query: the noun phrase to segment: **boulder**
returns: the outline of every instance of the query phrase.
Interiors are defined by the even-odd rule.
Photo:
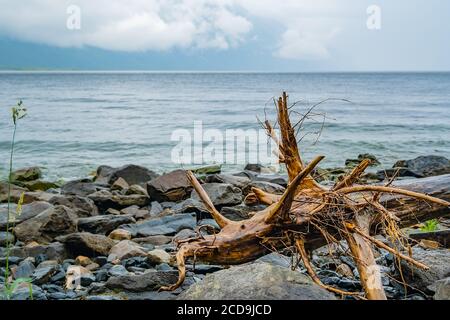
[[[143,187],[139,185],[135,184],[133,185],[132,185],[127,189],[125,194],[128,195],[132,195],[132,194],[148,196],[147,190]]]
[[[14,233],[19,240],[25,242],[36,241],[45,243],[50,242],[58,236],[72,233],[76,231],[76,221],[77,217],[73,210],[67,207],[57,205],[59,206],[51,207],[32,218],[29,219],[16,225],[14,229]]]
[[[416,158],[409,160],[401,160],[396,162],[393,167],[396,168],[406,168],[421,177],[426,177],[446,174],[450,172],[450,160],[442,156],[429,155],[427,156],[420,156]]]
[[[109,252],[108,260],[111,261],[118,259],[119,260],[127,259],[127,258],[139,256],[147,256],[147,251],[146,253],[145,248],[142,247],[136,243],[130,240],[122,240],[111,248]]]
[[[354,167],[358,165],[362,160],[366,159],[370,160],[370,162],[369,166],[375,166],[380,165],[380,163],[377,158],[374,155],[367,153],[363,154],[359,154],[357,158],[358,159],[346,159],[345,162],[345,166],[350,167]]]
[[[5,231],[0,231],[0,247],[6,247],[7,244],[14,244],[15,237],[14,236],[12,233]]]
[[[203,188],[209,196],[212,202],[215,206],[219,208],[223,206],[229,206],[236,205],[242,203],[243,199],[242,191],[240,189],[229,184],[215,183],[206,183],[202,185]],[[191,196],[195,201],[202,202],[198,196],[197,192],[193,189]]]
[[[264,169],[264,166],[260,164],[252,164],[250,163],[246,165],[244,169],[245,170],[251,171],[259,173]]]
[[[282,186],[277,184],[265,181],[254,181],[249,184],[249,185],[244,192],[246,194],[250,192],[252,187],[257,188],[269,193],[276,194],[283,194],[286,188]]]
[[[25,278],[30,278],[32,275],[35,269],[35,267],[33,263],[30,258],[28,258],[23,261],[19,263],[20,264],[11,268],[11,273],[14,279]]]
[[[171,256],[165,251],[161,249],[155,249],[150,251],[149,251],[147,256],[149,261],[153,264],[155,265],[163,263],[165,263],[169,264],[171,261]]]
[[[102,212],[107,210],[111,208],[120,210],[121,209],[134,205],[141,207],[148,205],[150,202],[148,197],[144,195],[136,195],[138,194],[128,195],[114,194],[106,190],[100,190],[88,196]]]
[[[255,263],[233,267],[210,274],[209,274],[200,282],[192,285],[185,291],[179,295],[177,299],[186,300],[203,300],[207,299],[216,300],[247,300],[251,299],[260,300],[336,300],[335,296],[317,285],[308,277],[297,271],[267,263]]]
[[[120,240],[118,241],[125,240],[130,240],[131,238],[132,237],[130,232],[126,230],[120,229],[116,229],[111,232],[108,237],[111,239],[116,240]]]
[[[50,189],[55,189],[60,187],[60,185],[54,182],[52,182],[41,180],[32,180],[34,181],[30,181],[17,183],[18,186],[24,187],[31,191],[46,191]]]
[[[150,217],[150,211],[147,209],[142,209],[138,206],[134,205],[129,207],[128,207],[121,210],[120,211],[121,214],[133,216],[136,219],[145,219]]]
[[[11,180],[14,181],[29,181],[36,180],[42,177],[42,172],[40,168],[38,167],[26,167],[28,168],[23,168],[16,170],[11,173]]]
[[[241,189],[243,189],[249,184],[251,180],[247,177],[237,176],[226,174],[213,174],[215,175],[210,175],[206,177],[205,182],[208,183],[221,183],[230,184]]]
[[[56,195],[51,198],[48,202],[54,205],[63,205],[67,207],[72,208],[76,213],[78,217],[86,217],[93,216],[98,214],[98,210],[93,201],[89,198],[76,195]]]
[[[44,191],[31,191],[29,192],[25,192],[24,196],[24,200],[23,202],[24,204],[28,204],[38,201],[50,202],[48,201],[56,194]]]
[[[140,244],[145,245],[161,246],[169,243],[172,242],[172,237],[167,236],[163,235],[153,235],[155,236],[150,236],[139,238],[134,238],[133,241]],[[183,229],[186,230],[188,229]]]
[[[45,266],[39,266],[36,268],[31,276],[32,283],[37,285],[41,285],[48,282],[50,279],[57,271],[58,270],[57,265],[49,265]]]
[[[116,190],[120,191],[127,190],[129,188],[129,184],[122,178],[121,177],[117,178],[111,186],[111,190]]]
[[[141,221],[134,224],[123,225],[119,228],[129,231],[132,235],[132,237],[144,237],[158,235],[174,235],[179,231],[186,228],[190,229],[194,229],[196,225],[195,215],[189,214],[178,214],[174,215],[171,215],[160,217],[153,218],[146,220]]]
[[[65,195],[75,195],[79,196],[84,197],[95,192],[96,192],[98,187],[89,179],[80,179],[76,180],[70,181],[61,186],[61,193]]]
[[[28,190],[26,189],[13,184],[11,184],[11,192],[10,196],[11,198],[11,202],[13,202],[17,203],[19,200],[21,196],[21,194],[27,192]],[[0,181],[0,203],[7,202],[8,202],[8,182],[2,181]]]
[[[194,174],[203,175],[216,174],[221,172],[221,165],[207,165],[205,166],[198,167],[196,168],[190,169]]]
[[[251,213],[257,211],[261,210],[265,207],[261,206],[252,207],[244,205],[237,205],[239,206],[227,207],[222,207],[220,211],[221,214],[227,218],[234,221],[239,221],[250,218],[251,217]]]
[[[67,253],[63,244],[59,242],[53,242],[47,245],[43,245],[33,242],[21,247],[12,247],[10,250],[10,255],[24,258],[29,257],[36,258],[40,257],[44,257],[47,259],[56,260],[61,262],[67,257]],[[2,252],[0,255],[4,256],[6,252]]]
[[[16,225],[24,221],[36,216],[42,212],[53,206],[46,202],[41,201],[37,201],[29,204],[22,205],[22,209],[21,214],[17,216],[12,214],[10,216],[10,222],[15,221]],[[0,208],[0,230],[6,230],[7,218],[7,207],[3,208]],[[16,205],[14,203],[11,207],[11,211],[15,213],[16,209]]]
[[[440,280],[435,283],[435,292],[434,297],[433,295],[434,300],[450,300],[450,277],[446,277],[448,278],[442,279]]]
[[[170,201],[179,201],[188,198],[191,192],[192,187],[186,175],[185,170],[176,170],[169,173],[160,176],[152,180],[147,183],[147,192],[151,199],[159,202]]]
[[[97,168],[95,177],[94,178],[95,183],[99,185],[104,185],[104,186],[108,185],[108,184],[110,177],[115,169],[115,168],[109,166],[103,165],[102,165]]]
[[[113,170],[110,175],[109,181],[108,181],[111,186],[117,179],[121,178],[129,185],[137,184],[139,185],[143,185],[147,182],[159,176],[158,174],[144,167],[137,165],[129,164]]]
[[[252,178],[253,181],[263,181],[279,185],[283,187],[286,187],[288,183],[288,177],[287,175],[273,174],[261,174]]]
[[[117,277],[110,277],[106,283],[106,287],[113,290],[123,290],[133,292],[137,292],[154,291],[158,290],[162,286],[166,286],[174,284],[178,278],[178,272],[174,271],[159,271],[151,270],[142,274],[136,275],[125,275]]]
[[[108,255],[110,250],[116,244],[113,240],[105,236],[101,235],[92,234],[87,232],[82,232],[80,233],[74,233],[64,236],[58,237],[57,240],[65,244],[67,251],[75,257],[79,255],[82,255],[90,257],[94,257],[100,255]]]
[[[431,269],[427,270],[422,270],[402,260],[401,265],[403,277],[409,285],[423,291],[428,291],[427,287],[440,280],[450,276],[450,255],[448,249],[439,249],[427,250],[415,245],[412,249],[412,258],[426,265]]]
[[[21,282],[23,283],[18,284],[14,291],[12,293],[10,297],[10,300],[47,300],[47,297],[45,293],[39,286],[25,282]]]
[[[135,220],[132,216],[128,215],[100,215],[96,216],[78,219],[77,224],[79,231],[83,231],[98,234],[107,234],[115,229],[119,226],[123,224],[130,224],[135,222]]]

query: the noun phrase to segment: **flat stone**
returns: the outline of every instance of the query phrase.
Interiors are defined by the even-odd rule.
[[[76,213],[78,217],[85,217],[94,216],[98,214],[98,210],[93,201],[87,197],[83,197],[75,195],[56,195],[51,198],[48,202],[54,205],[63,205],[67,207],[72,208]]]
[[[38,167],[34,166],[36,167],[31,167],[23,168],[13,171],[11,175],[11,180],[14,181],[29,181],[36,180],[42,177],[42,170]]]
[[[15,238],[13,234],[9,232],[4,232],[0,231],[0,247],[6,247],[7,244],[14,244]]]
[[[147,182],[159,176],[158,174],[144,167],[137,165],[129,164],[123,166],[119,168],[113,169],[108,182],[112,185],[118,178],[122,178],[129,185],[137,184],[139,185],[143,185]]]
[[[179,214],[177,215],[170,215],[162,217],[153,218],[132,224],[122,225],[121,228],[130,232],[133,237],[145,237],[157,235],[174,235],[179,231],[187,228],[194,229],[196,225],[196,220],[194,215],[188,214]]]
[[[433,295],[434,300],[450,300],[450,277],[446,277],[448,278],[442,279],[440,280],[435,283],[435,288],[436,288],[434,296]]]
[[[82,255],[92,257],[99,255],[108,255],[111,248],[116,244],[113,240],[107,237],[102,235],[98,235],[85,232],[79,233],[73,233],[62,237],[58,237],[58,241],[60,241],[64,243],[68,251],[74,256]]]
[[[147,253],[143,247],[132,241],[128,240],[123,240],[118,243],[112,247],[109,253],[108,260],[111,261],[117,259],[121,260],[137,256],[147,256]]]
[[[100,215],[96,216],[78,219],[77,226],[79,231],[83,231],[98,234],[108,234],[119,226],[123,224],[127,224],[134,223],[135,219],[129,215]]]
[[[48,265],[50,266],[44,266],[36,268],[31,276],[32,282],[37,285],[43,284],[48,282],[57,269],[57,266],[53,265]]]
[[[335,296],[317,285],[308,277],[296,271],[266,263],[255,263],[240,266],[236,266],[207,275],[202,281],[191,286],[185,291],[180,294],[177,299],[194,300],[247,300],[251,299],[262,300],[336,300]]]
[[[162,286],[166,286],[174,284],[178,278],[178,272],[174,271],[168,271],[170,272],[162,271],[151,270],[143,274],[137,275],[127,275],[116,277],[110,277],[106,283],[106,287],[110,289],[116,289],[134,292],[156,291]]]
[[[23,260],[25,261],[20,262],[18,266],[13,267],[11,270],[12,276],[13,274],[14,279],[25,278],[30,278],[36,268],[30,259]]]
[[[111,232],[108,237],[114,240],[130,240],[132,236],[130,232],[126,230],[120,229],[116,229]]]
[[[64,195],[75,195],[79,196],[84,197],[97,191],[98,189],[97,185],[93,183],[90,179],[80,179],[76,180],[70,181],[61,186],[61,193]]]
[[[155,265],[163,263],[165,263],[169,264],[171,261],[171,256],[166,251],[159,249],[155,249],[150,251],[149,251],[147,256],[149,261],[153,264]]]
[[[169,173],[165,174],[153,179],[147,183],[147,192],[151,199],[159,202],[168,201],[179,201],[188,198],[191,192],[192,188],[191,184],[188,179],[186,175],[186,171],[182,170],[176,170]]]
[[[121,209],[134,205],[141,207],[148,205],[150,201],[148,197],[144,195],[136,195],[138,194],[128,195],[114,194],[106,190],[101,190],[96,192],[89,195],[88,197],[93,200],[96,205],[100,211],[105,211],[111,208],[120,210]]]
[[[206,183],[202,185],[203,188],[210,198],[212,202],[216,207],[229,206],[236,205],[242,203],[243,199],[242,191],[240,189],[229,184],[215,183]],[[196,191],[192,190],[191,198],[197,201],[201,201]]]
[[[24,258],[29,257],[38,258],[39,256],[43,256],[47,259],[55,260],[61,262],[66,258],[67,254],[65,248],[63,244],[58,242],[53,242],[47,245],[36,244],[34,245],[28,245],[21,247],[13,247],[10,249],[10,253],[12,256],[16,256]],[[3,256],[3,252],[1,255]]]
[[[10,216],[10,223],[15,221],[16,225],[24,221],[34,217],[53,206],[46,202],[41,201],[37,201],[32,203],[22,205],[22,210],[20,215],[18,216],[15,215],[16,208],[15,204],[11,206],[11,211],[13,212]],[[7,218],[7,208],[0,208],[0,230],[6,230]]]
[[[15,226],[14,231],[17,238],[21,241],[26,242],[35,241],[44,243],[53,241],[58,236],[72,233],[76,231],[76,221],[77,217],[74,211],[66,206],[57,206],[48,208],[48,209],[34,217],[27,220]]]
[[[423,291],[428,291],[427,287],[439,280],[450,276],[450,255],[448,249],[440,249],[426,250],[416,246],[412,248],[412,258],[426,265],[431,269],[427,270],[422,270],[404,261],[401,262],[402,272],[403,276],[408,284]]]
[[[234,176],[235,175],[225,174],[213,174],[215,175],[210,175],[206,177],[205,182],[208,183],[221,183],[230,184],[241,189],[243,189],[248,186],[248,185],[251,181],[248,177]]]
[[[129,184],[121,177],[118,177],[111,186],[111,190],[119,190],[117,191],[127,190],[129,188]]]

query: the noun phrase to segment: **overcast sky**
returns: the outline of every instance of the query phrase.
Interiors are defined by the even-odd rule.
[[[30,0],[24,1],[0,0],[0,68],[41,69],[115,69],[176,70],[231,70],[276,71],[441,71],[450,70],[450,1],[434,0],[397,0],[377,1],[355,0],[166,0]]]

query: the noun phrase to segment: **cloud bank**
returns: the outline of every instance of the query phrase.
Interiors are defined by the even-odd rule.
[[[22,40],[63,47],[75,47],[90,46],[109,50],[133,52],[138,51],[163,51],[178,48],[211,49],[224,50],[244,44],[251,36],[254,31],[252,19],[257,18],[275,23],[283,30],[273,50],[275,56],[292,59],[323,59],[329,56],[329,45],[339,31],[341,22],[336,17],[340,10],[333,0],[289,0],[281,2],[276,0],[133,0],[73,0],[69,1],[35,0],[22,1],[0,0],[0,34]],[[67,20],[70,15],[67,10],[72,4],[80,8],[81,28],[73,30],[67,28]]]

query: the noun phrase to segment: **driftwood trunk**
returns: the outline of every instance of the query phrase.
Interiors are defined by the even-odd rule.
[[[343,179],[330,189],[322,186],[311,177],[310,173],[324,157],[319,155],[307,165],[301,159],[294,128],[290,122],[287,96],[284,92],[277,102],[278,122],[281,134],[280,140],[268,120],[264,124],[268,134],[279,146],[279,161],[285,164],[289,177],[289,183],[283,195],[274,195],[255,188],[247,197],[248,201],[258,202],[267,205],[266,209],[254,213],[251,218],[238,222],[230,221],[218,212],[192,172],[187,172],[188,178],[209,212],[221,228],[220,233],[184,240],[178,243],[179,249],[176,256],[179,270],[179,278],[176,284],[161,290],[173,290],[183,283],[185,276],[185,260],[189,258],[208,263],[228,265],[242,264],[256,259],[268,253],[290,247],[296,249],[312,279],[318,284],[333,292],[343,295],[351,295],[360,293],[347,292],[322,284],[316,274],[309,260],[309,251],[327,244],[343,240],[347,241],[353,258],[358,268],[366,299],[386,299],[381,282],[380,272],[375,263],[372,247],[377,246],[390,251],[398,258],[406,260],[420,268],[428,267],[401,253],[399,248],[390,248],[373,237],[373,235],[382,232],[392,240],[403,243],[400,228],[450,213],[450,179],[450,175],[424,179],[398,182],[393,185],[391,180],[383,186],[357,185],[358,179],[370,163],[368,159],[364,160]]]

